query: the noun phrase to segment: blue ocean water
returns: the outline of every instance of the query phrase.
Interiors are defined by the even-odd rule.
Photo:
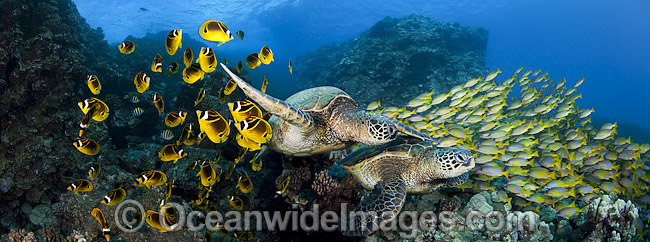
[[[181,28],[199,40],[197,29],[204,20],[213,19],[223,21],[232,31],[245,30],[245,41],[232,41],[217,48],[230,60],[242,59],[265,44],[271,46],[275,54],[275,63],[252,71],[251,76],[256,79],[266,75],[275,82],[267,90],[280,97],[285,97],[299,90],[293,77],[286,72],[287,60],[313,50],[324,44],[340,42],[353,38],[386,16],[397,18],[413,14],[420,14],[436,20],[486,28],[489,32],[486,65],[489,70],[501,69],[506,76],[518,68],[548,71],[551,78],[557,81],[565,77],[569,85],[585,76],[586,80],[579,90],[584,96],[577,104],[582,108],[595,108],[594,116],[630,123],[648,131],[650,127],[650,17],[650,2],[642,0],[618,1],[588,0],[568,1],[471,1],[467,0],[455,1],[350,1],[342,0],[320,1],[237,1],[166,1],[162,3],[155,1],[86,1],[76,0],[78,9],[92,27],[102,27],[108,43],[116,45],[130,35],[138,37],[151,33]],[[215,48],[215,43],[205,43]]]

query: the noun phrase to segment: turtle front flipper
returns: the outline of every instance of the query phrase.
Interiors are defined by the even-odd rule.
[[[314,122],[312,117],[308,114],[292,105],[285,102],[260,91],[244,81],[232,72],[230,71],[228,67],[221,63],[222,67],[226,72],[235,82],[242,91],[250,98],[267,111],[276,116],[277,116],[293,125],[303,128],[308,128],[312,127]]]
[[[404,204],[406,196],[406,184],[402,177],[398,174],[394,174],[391,176],[385,176],[385,179],[376,184],[374,188],[370,194],[361,200],[359,205],[349,214],[347,226],[341,226],[343,234],[350,236],[366,236],[379,229],[382,223],[387,224],[396,218]]]
[[[430,141],[434,143],[434,144],[438,144],[438,141],[433,138],[410,127],[404,124],[393,119],[390,120],[393,120],[395,125],[400,133],[402,133],[406,135],[416,137],[421,139],[424,141]]]

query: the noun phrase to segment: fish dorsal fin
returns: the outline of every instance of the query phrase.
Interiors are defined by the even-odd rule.
[[[264,109],[269,112],[296,126],[303,128],[307,133],[314,125],[314,120],[310,115],[294,106],[284,101],[271,96],[260,91],[244,81],[232,72],[222,63],[219,63],[222,67],[231,78],[236,82],[238,87],[250,98],[258,104]]]

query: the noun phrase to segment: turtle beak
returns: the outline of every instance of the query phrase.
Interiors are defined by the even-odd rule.
[[[473,156],[470,152],[465,150],[461,150],[457,156],[458,160],[463,161],[462,166],[466,167],[468,169],[472,169],[475,165],[475,160]]]

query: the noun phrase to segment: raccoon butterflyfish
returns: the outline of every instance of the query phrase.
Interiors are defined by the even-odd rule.
[[[230,131],[230,121],[226,121],[217,111],[210,110],[206,111],[197,110],[197,115],[200,128],[200,131],[206,134],[208,138],[214,143],[218,144],[226,141],[229,135]]]
[[[271,118],[272,114],[268,112],[264,114],[262,118],[268,122],[269,119]]]
[[[128,230],[124,232],[134,232],[133,229],[134,229],[134,225],[140,224],[140,223],[144,218],[143,219],[143,214],[139,212],[136,212],[125,224],[125,226]]]
[[[176,186],[172,185],[174,184],[174,178],[172,177],[171,176],[166,184],[165,195],[164,203],[166,204],[169,200],[170,196],[171,196],[172,188]]]
[[[169,203],[165,203],[163,202],[160,206],[160,214],[162,214],[164,216],[173,220],[176,220],[178,217],[178,213],[176,209],[173,204]]]
[[[132,115],[135,117],[137,117],[143,114],[144,112],[144,110],[142,108],[138,107],[137,107],[133,110],[132,111]]]
[[[221,89],[220,89],[218,98],[220,103],[221,104],[225,103],[226,99],[225,101],[225,95],[226,97],[225,92],[223,88]]]
[[[155,170],[150,170],[148,171],[142,172],[136,180],[135,185],[139,187],[146,186],[149,190],[150,186],[160,186],[166,183],[167,179],[166,175],[163,172]]]
[[[264,45],[260,51],[259,56],[262,63],[267,65],[274,61],[273,54],[273,53],[270,48],[266,45]]]
[[[222,173],[223,173],[223,169],[219,167],[216,170],[215,168],[216,177],[216,181],[219,182],[220,182]],[[216,160],[215,163],[216,165]]]
[[[221,151],[218,151],[214,160],[213,161],[214,164],[216,164],[220,161],[222,156]]]
[[[185,143],[185,142],[190,136],[193,131],[193,124],[191,123],[186,123],[183,129],[179,138],[176,142],[177,145],[180,145]]]
[[[156,72],[162,72],[162,56],[161,58],[160,54],[157,54],[152,63],[151,67],[151,71]]]
[[[292,73],[292,63],[291,59],[289,59],[288,64],[289,69],[290,73],[291,75]]]
[[[189,67],[192,63],[194,59],[193,55],[193,51],[192,51],[191,47],[187,46],[189,47],[184,51],[183,59],[184,58],[183,62],[187,68],[188,67]]]
[[[190,162],[186,168],[184,173],[184,177],[185,177],[187,173],[191,170],[194,170],[199,162],[201,160],[197,160],[197,161]]]
[[[244,174],[240,176],[238,180],[238,184],[235,186],[237,187],[244,193],[249,193],[252,191],[253,185],[253,184],[249,177],[245,174]]]
[[[226,226],[221,223],[217,222],[216,221],[213,225],[214,229],[222,236],[225,237],[230,237],[231,235],[230,231],[227,230]]]
[[[98,103],[94,103],[89,110],[85,113],[83,118],[80,124],[79,136],[80,138],[83,134],[86,128],[88,127],[92,117],[95,116],[99,115],[100,108],[100,104]]]
[[[226,57],[224,57],[223,63],[224,65],[228,65],[228,63],[226,59]]]
[[[194,103],[194,106],[196,106],[201,102],[204,97],[206,92],[204,88],[201,88]]]
[[[90,90],[94,95],[98,95],[100,93],[101,89],[101,85],[96,75],[92,74],[94,75],[88,75],[87,80],[87,84]]]
[[[184,68],[183,73],[183,79],[186,83],[191,84],[192,84],[204,78],[204,76],[205,72],[202,71],[199,63],[193,63],[188,67]]]
[[[181,44],[182,34],[182,29],[179,29],[175,30],[171,30],[167,36],[165,43],[166,50],[169,55],[174,55],[176,52],[178,48],[182,48],[182,42]]]
[[[246,66],[250,69],[254,69],[262,64],[261,63],[260,57],[258,53],[252,53],[246,57]]]
[[[196,175],[200,177],[201,184],[205,187],[210,188],[215,182],[216,184],[216,177],[217,179],[216,173],[212,166],[212,165],[209,160],[207,160],[202,162],[199,173]]]
[[[245,35],[244,31],[240,30],[236,32],[236,33],[239,39],[240,38],[242,40],[244,39],[244,35]]]
[[[241,134],[245,137],[249,139],[254,142],[261,143],[265,143],[272,138],[272,132],[270,124],[262,118],[251,116],[253,117],[248,117],[240,122],[236,126]]]
[[[217,62],[213,49],[208,47],[202,47],[200,53],[198,57],[198,62],[200,65],[201,70],[204,72],[209,73],[214,71],[217,64]]]
[[[157,93],[156,93],[151,96],[153,97],[152,104],[153,102],[155,106],[159,113],[159,117],[161,114],[164,110],[164,103],[163,99],[161,95]]]
[[[254,142],[246,138],[239,133],[237,133],[236,138],[237,144],[244,148],[250,149],[248,150],[253,151],[254,151],[262,149],[261,148],[261,144]]]
[[[241,211],[243,208],[243,203],[242,199],[238,196],[234,195],[235,196],[228,196],[229,202],[232,207],[239,211]]]
[[[131,41],[127,41],[129,40],[123,42],[119,45],[118,46],[119,51],[124,54],[129,54],[133,52],[135,48],[135,44]]]
[[[264,159],[259,159],[255,162],[252,162],[255,160],[251,160],[252,165],[250,166],[252,166],[252,170],[255,171],[260,171],[262,167],[262,160]]]
[[[173,163],[175,163],[180,159],[185,157],[189,154],[186,153],[181,146],[174,144],[166,144],[158,154],[159,158],[163,161],[173,161]]]
[[[192,145],[199,145],[201,141],[205,138],[205,134],[202,132],[195,132],[193,129],[191,133],[190,131],[188,138],[182,143],[185,145],[191,146]]]
[[[99,208],[95,208],[91,211],[91,215],[99,222],[102,229],[102,233],[107,241],[110,241],[110,228],[109,228],[103,213]]]
[[[143,72],[139,72],[135,77],[134,79],[134,83],[136,87],[138,93],[142,93],[149,89],[150,81],[150,77],[148,76]]]
[[[172,75],[178,72],[179,68],[179,64],[175,61],[172,61],[174,62],[171,62],[167,69],[167,75]]]
[[[242,241],[247,241],[247,242],[252,240],[253,238],[252,233],[249,231],[236,231],[234,235],[234,238],[235,236],[237,242]]]
[[[278,197],[279,195],[283,195],[285,192],[289,184],[290,180],[290,176],[287,176],[280,185],[278,190],[276,191],[276,195],[274,195],[274,197]]]
[[[202,38],[206,40],[215,42],[219,42],[218,46],[219,46],[228,41],[234,39],[233,35],[223,23],[219,21],[213,20],[208,20],[203,23],[199,29],[199,34]]]
[[[104,197],[101,203],[111,206],[121,203],[125,198],[126,196],[126,192],[125,190],[121,188],[117,188],[108,192]]]
[[[93,186],[91,182],[89,180],[83,179],[79,179],[77,180],[67,187],[67,190],[72,191],[77,195],[79,195],[79,192],[88,192],[93,190]]]
[[[181,229],[180,225],[172,218],[163,215],[155,211],[149,210],[148,210],[145,215],[145,221],[152,227],[156,229],[160,232],[166,232],[173,231]],[[162,221],[163,223],[160,222]]]
[[[225,172],[224,176],[224,180],[226,180],[230,179],[231,176],[237,164],[236,162],[233,162],[230,166],[228,170]]]
[[[90,168],[88,171],[89,175],[90,178],[93,179],[98,177],[100,173],[101,169],[101,167],[98,163],[94,163]]]
[[[243,65],[241,60],[237,63],[236,67],[236,71],[239,73],[241,73],[243,70]]]
[[[260,89],[261,92],[265,93],[266,87],[267,89],[268,82],[266,76],[267,75],[264,75],[262,85]]]
[[[175,127],[183,123],[184,122],[187,115],[187,113],[182,111],[173,111],[167,114],[165,118],[165,124],[169,127]]]
[[[74,146],[81,152],[87,155],[91,155],[92,156],[97,154],[100,150],[98,143],[92,140],[84,138],[80,138],[80,139],[74,142]]]
[[[239,155],[235,158],[234,163],[234,164],[238,164],[247,152],[248,150],[248,148],[243,148],[242,150],[241,148]]]
[[[102,101],[96,98],[92,97],[90,98],[83,100],[85,101],[78,102],[78,105],[81,110],[85,115],[96,102],[100,105],[99,112],[95,114],[92,118],[94,120],[100,122],[104,120],[108,117],[109,113],[109,109],[107,105]]]
[[[230,79],[226,84],[224,88],[224,94],[226,95],[230,95],[237,87],[237,86],[236,82],[232,79]]]
[[[251,101],[247,100],[241,100],[243,101],[238,101],[234,103],[228,103],[229,109],[235,123],[238,123],[245,119],[249,117],[263,117],[261,110]]]

